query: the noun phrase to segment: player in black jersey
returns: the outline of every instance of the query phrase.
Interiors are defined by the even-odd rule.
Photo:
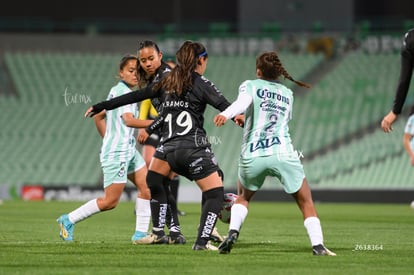
[[[162,61],[162,53],[156,43],[150,40],[145,40],[139,44],[138,55],[137,71],[139,82],[138,87],[142,88],[161,79],[171,71],[171,66]],[[185,238],[181,232],[178,215],[178,211],[176,198],[172,192],[170,186],[177,184],[178,178],[175,173],[164,177],[164,187],[167,194],[167,200],[168,204],[167,213],[167,226],[169,230],[169,235],[153,241],[153,243],[183,244],[186,242]],[[160,132],[155,133],[144,143],[155,148],[148,151],[148,146],[143,145],[143,155],[148,166],[149,166],[149,162],[159,142]],[[160,100],[157,97],[152,99],[148,99],[151,107],[157,112],[161,106]],[[140,108],[140,117],[142,117],[141,110],[142,105]],[[146,156],[145,152],[150,154],[150,156]],[[146,130],[140,129],[139,133]]]
[[[404,105],[409,88],[413,70],[414,66],[414,28],[409,30],[405,35],[403,40],[403,44],[401,50],[401,63],[399,80],[395,95],[393,104],[393,108],[383,119],[381,123],[381,127],[383,131],[387,133],[392,131],[392,125],[396,120],[398,116],[402,111],[403,105]]]
[[[227,108],[230,104],[212,82],[202,76],[206,68],[208,56],[206,49],[201,43],[186,41],[179,49],[176,56],[177,66],[166,76],[158,82],[128,96],[123,96],[107,101],[96,104],[88,109],[84,116],[93,115],[104,109],[112,109],[133,102],[137,102],[147,98],[161,98],[162,108],[158,118],[148,130],[148,134],[159,127],[162,128],[161,144],[157,149],[151,162],[146,180],[150,186],[152,199],[158,205],[158,209],[152,208],[153,226],[153,238],[158,238],[164,234],[166,203],[166,196],[165,191],[162,187],[162,178],[173,171],[190,179],[196,181],[202,192],[202,210],[197,239],[193,246],[193,250],[218,250],[209,241],[217,219],[223,200],[223,184],[218,172],[219,168],[203,126],[204,120],[203,114],[208,104],[221,111]]]

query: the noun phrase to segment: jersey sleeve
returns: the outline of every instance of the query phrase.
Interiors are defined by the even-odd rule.
[[[146,99],[141,102],[139,112],[139,119],[143,120],[148,118],[149,116],[150,109],[151,105],[151,103],[150,99]]]
[[[403,45],[401,49],[401,57],[400,74],[397,87],[394,101],[393,106],[393,112],[396,114],[401,114],[403,106],[406,99],[410,84],[412,76],[414,64],[414,29],[412,29],[406,33],[403,41]]]
[[[220,111],[224,111],[229,105],[230,107],[230,102],[226,99],[220,91],[213,83],[208,80],[204,79],[205,83],[206,91],[202,93],[203,97],[206,101],[207,103]]]
[[[233,117],[246,111],[246,109],[250,106],[253,101],[253,100],[252,96],[248,93],[247,88],[247,83],[245,82],[240,85],[239,90],[238,98],[228,107],[222,112],[221,111],[221,115],[225,116],[228,119]]]
[[[159,96],[160,91],[156,92],[152,90],[152,87],[148,86],[146,88],[128,93],[120,96],[115,97],[109,100],[100,102],[100,103],[93,105],[93,110],[95,113],[99,113],[103,110],[112,110],[122,106],[134,103],[139,102],[145,99],[157,97]]]

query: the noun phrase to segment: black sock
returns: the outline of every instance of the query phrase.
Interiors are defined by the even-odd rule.
[[[166,220],[167,204],[167,197],[163,183],[164,176],[152,171],[148,171],[146,179],[151,192],[151,199],[150,203],[151,207],[151,213],[153,228],[154,233],[157,233],[154,231],[160,231],[164,230]]]
[[[178,203],[178,192],[180,180],[179,182],[179,176],[175,176],[173,179],[169,180],[169,187],[173,196]]]
[[[167,220],[166,222],[168,227],[170,231],[175,232],[180,232],[180,225],[177,210],[177,203],[174,196],[173,195],[170,188],[171,186],[171,182],[168,178],[164,178],[164,189],[167,195],[167,201],[168,205],[167,216],[166,215]]]
[[[220,211],[222,206],[224,194],[224,187],[217,187],[204,192],[202,195],[204,199],[204,203],[202,207],[202,211],[200,219],[200,225],[198,230],[198,234],[197,238],[196,243],[200,245],[205,245],[209,240],[218,218],[218,214]]]

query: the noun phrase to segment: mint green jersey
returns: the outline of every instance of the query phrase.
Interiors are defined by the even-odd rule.
[[[135,129],[126,126],[121,116],[126,113],[132,113],[134,117],[137,117],[138,111],[137,104],[134,103],[117,108],[106,112],[106,130],[101,149],[100,158],[101,162],[110,161],[126,161],[134,156],[136,149]],[[121,81],[111,89],[106,100],[131,92],[131,89],[122,81]]]
[[[245,121],[241,154],[243,158],[254,158],[260,156],[266,156],[293,151],[288,124],[292,116],[293,92],[285,86],[277,82],[273,82],[259,79],[247,80],[242,83],[239,88],[239,99],[235,102],[240,102],[239,111],[240,108],[245,110]],[[227,115],[235,115],[230,113]]]

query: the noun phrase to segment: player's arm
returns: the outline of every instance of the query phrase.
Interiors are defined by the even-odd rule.
[[[121,106],[122,106],[134,103],[139,102],[145,99],[157,97],[159,93],[152,90],[152,86],[147,86],[146,88],[139,90],[134,91],[117,97],[115,97],[109,100],[103,101],[92,106],[85,112],[85,117],[89,116],[93,116],[102,111],[103,110],[112,110]]]
[[[224,111],[225,109],[231,105],[231,104],[215,86],[215,85],[210,82],[208,82],[212,84],[206,84],[206,91],[202,94],[207,103],[209,104],[220,111]],[[231,117],[232,119],[238,126],[243,127],[244,125],[244,115],[239,115],[236,117]]]
[[[252,102],[252,97],[246,93],[239,93],[238,98],[229,106],[219,114],[215,116],[214,121],[215,126],[220,126],[224,125],[229,118],[235,118],[236,116],[236,123],[239,124],[237,121],[238,120],[237,116],[245,112]]]
[[[128,112],[122,115],[122,118],[126,126],[133,128],[144,128],[149,126],[154,121],[152,120],[143,120],[135,118],[132,113]]]
[[[164,117],[161,112],[156,119],[152,121],[152,122],[145,130],[148,135],[150,135],[155,132],[155,131],[161,127],[164,121]]]
[[[414,59],[409,52],[403,52],[401,58],[400,75],[393,107],[393,111],[397,116],[401,113],[409,88],[413,71]]]
[[[105,121],[106,115],[106,111],[104,110],[97,114],[93,117],[97,130],[101,137],[103,137],[105,136],[106,128],[106,119]]]
[[[414,31],[411,31],[406,34],[404,39],[403,44],[401,51],[401,57],[400,74],[393,106],[393,110],[394,114],[399,115],[401,112],[407,95],[411,80],[413,71],[414,61]]]

